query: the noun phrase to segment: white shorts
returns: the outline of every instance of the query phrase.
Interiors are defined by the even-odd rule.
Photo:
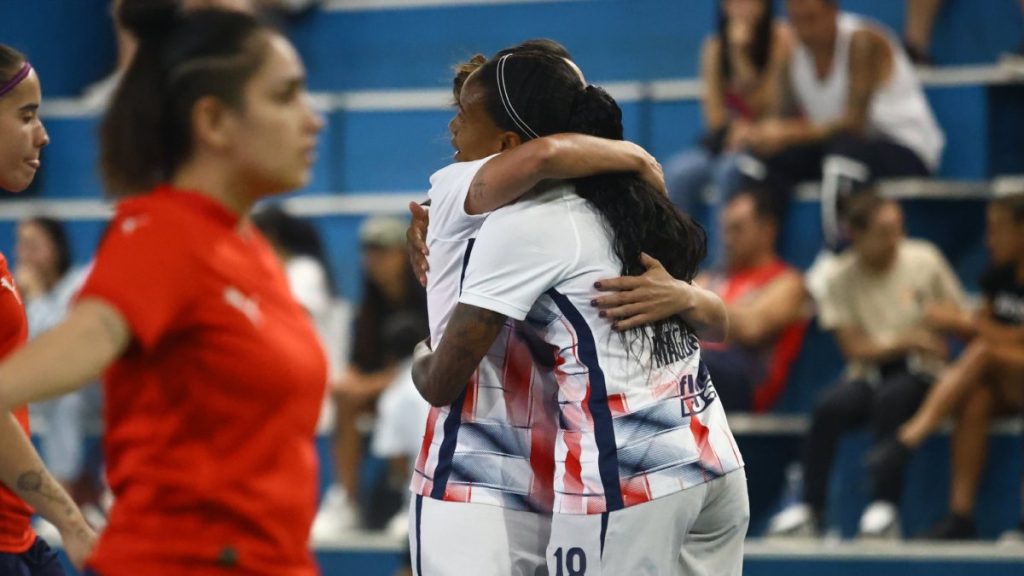
[[[544,552],[550,538],[551,516],[481,504],[441,501],[428,497],[414,496],[410,504],[410,549],[414,576],[548,576]]]
[[[742,576],[743,544],[749,520],[749,507],[745,471],[741,469],[714,480],[653,501],[605,514],[581,515],[556,514],[552,520],[551,539],[547,550],[548,576]]]

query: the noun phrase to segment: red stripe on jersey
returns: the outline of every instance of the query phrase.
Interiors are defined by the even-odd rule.
[[[634,505],[646,502],[651,499],[647,484],[646,473],[623,481],[620,483],[622,491],[624,506],[628,507]]]
[[[445,501],[464,502],[469,502],[471,497],[471,486],[463,484],[457,484],[449,482],[446,488],[444,499]]]
[[[432,406],[429,412],[420,452],[417,459],[416,465],[416,469],[425,472],[435,430],[437,420],[440,410]]]
[[[530,411],[532,399],[533,358],[526,344],[513,333],[509,334],[506,350],[505,369],[503,375],[503,383],[507,420],[510,425],[520,427],[527,427],[531,425]]]
[[[612,414],[613,418],[624,415],[629,414],[628,402],[625,394],[616,394],[608,396],[608,404]]]
[[[710,433],[709,429],[702,423],[696,415],[690,416],[690,430],[693,435],[699,451],[701,461],[705,469],[713,470],[721,473],[723,467],[709,440]],[[691,415],[694,411],[692,399],[684,399]]]
[[[476,404],[478,394],[479,378],[479,368],[473,374],[467,386],[465,400],[462,409],[462,415],[461,422],[475,422]]]

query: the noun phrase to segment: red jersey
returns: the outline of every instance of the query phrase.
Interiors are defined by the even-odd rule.
[[[745,349],[748,353],[752,354],[764,368],[765,378],[754,388],[754,412],[762,413],[771,409],[783,392],[793,363],[799,354],[808,324],[808,320],[801,320],[786,327],[769,343],[760,349],[755,350]],[[768,285],[782,275],[794,269],[783,261],[775,260],[764,265],[731,274],[713,275],[709,287],[720,296],[726,304],[731,304],[755,297],[759,293]],[[726,348],[725,344],[709,343],[702,343],[707,350]]]
[[[326,383],[326,360],[309,317],[291,296],[283,269],[266,240],[251,226],[205,195],[163,187],[121,202],[79,299],[98,298],[120,311],[135,337],[131,347],[105,374],[105,448],[108,479],[116,500],[108,524],[88,565],[102,576],[200,576],[228,574],[306,576],[318,573],[307,543],[317,497],[317,466],[313,438]]]
[[[27,341],[28,331],[27,322],[22,301],[4,256],[0,253],[0,358],[4,358]],[[35,539],[30,523],[33,510],[11,491],[0,484],[0,552],[20,554],[30,548]],[[29,416],[27,407],[22,407],[13,411],[23,430],[29,435]]]

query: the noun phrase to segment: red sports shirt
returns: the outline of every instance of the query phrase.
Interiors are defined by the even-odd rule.
[[[26,342],[28,333],[27,322],[22,302],[4,256],[0,253],[0,358],[5,357]],[[20,554],[30,548],[35,539],[30,523],[33,510],[4,486],[0,485],[0,552]],[[13,412],[24,431],[29,434],[29,417],[27,407],[20,407]]]
[[[120,310],[134,337],[132,346],[105,374],[105,447],[108,479],[116,498],[109,522],[88,565],[102,576],[197,576],[238,574],[276,576],[308,576],[318,573],[307,544],[316,505],[317,467],[313,439],[326,381],[326,360],[309,318],[292,297],[282,268],[264,237],[217,202],[201,194],[161,187],[150,193],[121,202],[79,299],[97,298]]]

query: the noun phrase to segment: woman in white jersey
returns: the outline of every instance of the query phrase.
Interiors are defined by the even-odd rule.
[[[532,576],[545,573],[544,554],[550,524],[553,429],[529,425],[534,421],[552,422],[553,407],[543,389],[553,386],[534,366],[528,345],[510,328],[474,377],[460,381],[466,397],[431,411],[411,487],[416,496],[410,510],[410,540],[413,566],[417,574],[456,574],[473,565],[474,574]],[[577,177],[608,171],[640,171],[652,185],[663,187],[660,165],[637,145],[580,135],[557,135],[528,142],[505,111],[494,107],[478,90],[461,90],[457,114],[450,124],[456,162],[431,176],[430,270],[427,283],[431,335],[436,346],[459,295],[463,264],[472,249],[473,240],[488,211],[513,201],[544,180]],[[564,58],[531,48],[505,60],[514,78],[527,76],[533,88],[529,101],[516,99],[527,119],[559,104],[545,96],[563,86],[583,87],[579,75]],[[555,111],[565,117],[569,103]]]
[[[676,279],[691,280],[706,249],[701,229],[671,206],[667,199],[635,176],[621,174],[577,179],[574,186],[553,185],[491,215],[482,226],[467,260],[460,300],[434,353],[421,355],[413,369],[418,388],[432,404],[466,403],[466,382],[508,327],[508,319],[522,321],[539,357],[554,366],[557,405],[554,474],[554,515],[547,552],[548,573],[555,576],[709,573],[741,574],[743,541],[749,516],[742,462],[700,354],[698,337],[681,316],[673,315],[649,327],[622,332],[593,305],[594,283],[605,277],[643,272],[643,252],[655,256]],[[549,101],[569,104],[559,128],[622,139],[621,113],[611,98],[598,88],[567,85],[547,92]],[[553,116],[523,119],[516,104],[516,93],[527,88],[498,61],[486,64],[467,81],[465,90],[481,90],[523,123],[518,127],[526,134],[543,133]]]

